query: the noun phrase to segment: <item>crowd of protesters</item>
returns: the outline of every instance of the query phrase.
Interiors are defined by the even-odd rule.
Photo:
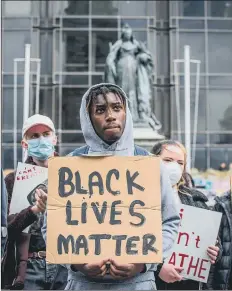
[[[228,193],[216,198],[216,203],[213,210],[223,213],[216,245],[209,245],[206,251],[211,263],[211,267],[208,282],[204,284],[182,277],[182,268],[165,262],[161,264],[148,264],[144,263],[136,264],[121,264],[112,259],[108,269],[105,259],[93,264],[55,265],[46,262],[46,249],[47,215],[46,211],[47,195],[47,185],[41,185],[35,192],[36,203],[16,214],[9,215],[10,206],[15,178],[15,171],[7,175],[1,182],[2,189],[1,230],[2,242],[1,246],[2,266],[2,288],[20,290],[133,290],[197,290],[201,289],[224,290],[232,290],[232,212],[231,193],[228,188]],[[161,157],[160,171],[163,259],[165,260],[173,247],[177,236],[180,222],[179,211],[179,206],[183,204],[204,209],[208,209],[206,196],[194,187],[194,183],[186,169],[187,154],[183,145],[176,141],[167,140],[156,143],[150,152],[134,144],[133,133],[133,123],[126,95],[117,85],[103,83],[93,86],[83,95],[80,111],[81,128],[86,145],[72,151],[68,156],[78,156],[96,153],[103,155],[134,156],[146,156],[152,154]],[[57,143],[56,130],[51,118],[37,114],[28,118],[25,122],[22,129],[22,148],[28,153],[25,163],[42,167],[48,167],[48,159],[59,154],[54,150]],[[22,231],[29,226],[28,234]]]

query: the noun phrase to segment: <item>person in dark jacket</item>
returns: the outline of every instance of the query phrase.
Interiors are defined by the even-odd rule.
[[[8,197],[5,184],[2,168],[1,171],[1,257],[2,259],[5,247],[7,235],[7,203]]]
[[[222,246],[222,256],[221,260],[211,267],[208,282],[205,289],[218,290],[232,290],[232,210],[231,191],[227,192],[220,197],[215,198],[216,202],[214,206],[214,210],[222,213],[222,218],[219,232],[219,236],[221,240]]]
[[[187,160],[186,151],[183,145],[178,142],[170,140],[165,140],[155,144],[152,150],[153,154],[161,157],[161,159],[165,162],[171,183],[173,187],[173,191],[175,196],[177,205],[185,204],[191,206],[205,209],[209,209],[206,203],[208,200],[206,196],[202,193],[193,188],[190,188],[189,179],[185,169]],[[182,268],[176,267],[171,264],[164,263],[160,265],[155,273],[157,284],[157,290],[200,290],[202,284],[196,281],[183,279],[181,275]],[[220,242],[218,247],[212,245],[208,247],[207,252],[212,264],[214,264],[220,257]]]
[[[56,281],[56,288],[54,285],[55,279],[60,271],[56,265],[46,265],[46,245],[41,233],[41,229],[44,217],[43,213],[46,207],[47,191],[46,183],[35,190],[34,194],[37,200],[37,204],[29,207],[16,214],[8,215],[8,238],[6,250],[2,263],[2,288],[12,289],[39,290],[54,288],[62,289],[66,283],[67,271],[63,267],[63,273]],[[50,118],[37,114],[28,118],[23,125],[22,134],[22,147],[27,151],[27,159],[25,163],[42,167],[48,167],[48,159],[56,154],[54,148],[57,142],[54,125]],[[8,199],[8,211],[9,213],[15,178],[15,171],[6,176],[5,181],[9,196]],[[28,234],[21,232],[30,225]],[[62,280],[59,283],[59,278]]]

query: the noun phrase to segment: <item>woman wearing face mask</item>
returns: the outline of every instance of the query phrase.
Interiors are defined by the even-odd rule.
[[[8,215],[8,239],[2,263],[2,288],[7,289],[24,289],[26,290],[49,289],[52,283],[54,283],[54,278],[58,272],[57,266],[46,266],[46,246],[41,233],[41,228],[43,224],[43,214],[46,208],[47,192],[46,183],[40,185],[31,192],[31,205],[17,214]],[[57,155],[54,148],[57,142],[54,125],[50,118],[37,114],[28,118],[23,125],[22,134],[23,139],[21,143],[23,148],[27,154],[27,158],[25,163],[32,165],[43,167],[48,167],[48,159],[53,156]],[[14,185],[15,177],[15,171],[6,176],[5,181],[8,194],[8,214]],[[29,226],[29,233],[23,233],[22,231]],[[65,276],[68,274],[64,268]],[[66,284],[66,276],[63,283]]]
[[[204,194],[189,186],[189,181],[186,180],[187,175],[186,170],[186,151],[183,145],[178,142],[170,140],[166,140],[159,142],[153,147],[152,152],[155,155],[160,156],[164,163],[167,169],[171,183],[173,187],[173,193],[175,196],[177,205],[183,204],[200,208],[209,209],[206,203],[208,200]],[[186,280],[182,278],[181,274],[182,268],[176,267],[171,264],[164,263],[159,265],[157,269],[156,276],[156,282],[158,290],[198,290],[202,286],[199,282],[191,280]],[[221,248],[220,243],[219,246],[214,246],[212,245],[207,248],[207,253],[213,265],[219,258],[221,254],[220,250]]]

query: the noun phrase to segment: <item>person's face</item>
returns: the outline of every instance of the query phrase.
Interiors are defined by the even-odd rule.
[[[132,29],[129,27],[127,26],[122,28],[122,32],[124,39],[129,40],[132,36]]]
[[[221,166],[220,164],[221,168],[226,168],[226,164],[223,162],[222,164],[221,162]]]
[[[90,118],[95,131],[100,138],[107,143],[111,144],[118,140],[122,136],[124,129],[126,120],[126,116],[125,107],[119,96],[111,92],[106,95],[106,98],[103,97],[103,95],[98,95],[95,101],[92,102],[90,109]]]
[[[160,156],[161,158],[165,163],[174,162],[178,163],[181,167],[183,173],[184,170],[185,164],[185,157],[184,153],[181,149],[180,147],[173,145],[168,145],[164,147]]]
[[[42,137],[50,137],[52,138],[52,142],[54,146],[57,144],[57,138],[52,130],[48,127],[45,125],[39,124],[30,128],[26,133],[23,140],[22,141],[22,147],[26,149],[28,148],[28,145],[26,141],[29,140],[34,139],[38,139]]]

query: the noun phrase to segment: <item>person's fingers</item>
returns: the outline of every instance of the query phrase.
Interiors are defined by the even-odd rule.
[[[213,246],[209,246],[207,250],[208,251],[214,251],[219,252],[219,247],[215,246],[211,245]]]
[[[39,195],[36,193],[35,192],[35,196],[36,202],[39,198]]]
[[[218,251],[213,250],[209,249],[210,250],[207,250],[208,255],[217,256],[218,255]]]
[[[174,269],[179,273],[183,271],[185,269],[181,267],[176,267],[175,265]]]
[[[41,194],[40,189],[36,189],[36,192],[39,197],[41,197]]]
[[[46,208],[46,204],[45,204],[41,201],[37,201],[38,205],[40,208],[45,210]]]
[[[103,272],[107,269],[106,265],[102,265],[104,266],[100,267],[100,271]]]
[[[44,211],[40,206],[38,202],[35,203],[37,204],[35,204],[39,211]]]
[[[131,264],[118,264],[115,260],[111,259],[113,260],[110,260],[111,264],[115,266],[115,268],[122,271],[126,271],[126,272],[130,271],[131,267]]]
[[[115,274],[110,268],[109,274],[110,272],[110,274],[113,278],[115,280],[122,280],[126,278],[124,277],[123,277],[115,275]]]
[[[173,271],[173,277],[174,275],[173,279],[177,281],[178,281],[182,280],[182,276],[180,276],[178,272],[174,270]]]
[[[103,272],[95,276],[97,278],[101,278],[105,276],[107,271],[107,270],[106,268]]]
[[[127,278],[125,277],[128,277],[128,273],[125,271],[120,270],[116,268],[113,264],[111,264],[110,269],[115,275],[116,276],[123,277]]]
[[[44,196],[47,196],[47,192],[46,194],[42,189],[38,189],[40,193]]]

